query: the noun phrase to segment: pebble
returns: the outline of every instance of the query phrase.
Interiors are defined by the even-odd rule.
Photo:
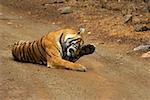
[[[132,15],[130,14],[126,15],[124,17],[124,22],[126,23],[132,20]]]
[[[90,32],[86,33],[90,35],[92,33]]]
[[[18,17],[21,19],[24,17],[20,16]]]
[[[133,51],[145,51],[150,50],[150,44],[143,44],[139,46],[134,48]]]
[[[0,16],[2,16],[4,14],[0,12]]]
[[[53,23],[53,25],[57,23],[53,22],[52,25]]]
[[[88,20],[83,20],[83,22],[88,22]]]
[[[31,12],[30,11],[26,12],[30,15],[31,15]]]
[[[20,28],[24,26],[20,24],[18,24],[14,26],[17,28]]]
[[[140,57],[145,58],[150,58],[150,51],[146,52],[148,53],[141,54],[143,55]]]
[[[137,33],[138,32],[150,30],[150,28],[149,28],[145,25],[136,25],[134,29]]]
[[[71,7],[65,7],[63,8],[57,9],[61,11],[61,14],[66,14],[73,13],[73,11]]]
[[[14,23],[10,22],[7,22],[8,25],[12,25]]]
[[[150,72],[150,69],[147,70]]]
[[[55,1],[53,2],[55,3],[65,3],[66,0],[57,0]]]
[[[85,28],[80,28],[80,32],[83,33],[85,32]]]
[[[123,41],[120,39],[117,40],[118,44],[119,43]]]

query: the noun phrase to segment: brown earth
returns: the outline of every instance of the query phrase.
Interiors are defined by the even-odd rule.
[[[114,1],[108,0],[99,0],[101,1],[93,0],[86,1],[84,0],[79,1],[73,0],[31,0],[0,0],[0,44],[1,42],[0,48],[0,100],[72,100],[150,100],[150,66],[149,59],[140,59],[140,53],[135,53],[131,50],[137,45],[143,42],[148,41],[150,36],[149,31],[141,32],[134,32],[134,26],[138,24],[149,24],[150,19],[148,10],[149,4],[147,1],[146,3],[141,0],[131,0],[133,1],[123,0]],[[96,50],[94,54],[82,58],[77,62],[85,65],[88,69],[86,73],[57,69],[49,69],[44,66],[33,64],[26,63],[22,63],[14,61],[12,57],[11,52],[9,45],[19,40],[33,40],[41,37],[45,33],[49,31],[53,31],[65,27],[71,27],[76,29],[82,27],[86,28],[88,34],[84,34],[85,40],[86,42],[96,44]],[[74,13],[66,14],[60,14],[59,8],[67,6],[72,7]],[[127,23],[124,23],[123,15],[127,14],[132,14],[133,18],[131,22]]]

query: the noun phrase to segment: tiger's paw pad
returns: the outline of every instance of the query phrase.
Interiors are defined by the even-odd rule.
[[[92,54],[95,50],[95,46],[90,44],[86,45],[81,48],[81,53],[79,54],[84,55]]]

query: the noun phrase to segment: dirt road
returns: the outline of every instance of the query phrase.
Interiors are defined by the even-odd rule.
[[[12,59],[12,57],[9,45],[19,40],[31,40],[39,38],[46,32],[55,30],[59,28],[58,26],[30,19],[30,16],[24,16],[4,6],[0,5],[0,44],[1,42],[0,49],[0,100],[150,100],[150,64],[148,60],[144,60],[132,55],[126,53],[125,51],[127,47],[125,46],[118,46],[106,44],[96,44],[96,52],[92,55],[81,58],[78,62],[88,67],[88,72],[79,72],[66,70],[56,69],[49,69],[41,65],[17,62]]]

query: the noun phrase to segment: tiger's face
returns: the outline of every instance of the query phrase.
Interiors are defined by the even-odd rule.
[[[66,60],[70,60],[69,59],[78,55],[80,51],[82,46],[83,46],[84,42],[82,38],[81,33],[83,33],[83,31],[79,31],[79,32],[72,31],[71,35],[70,33],[66,34],[65,39],[64,37],[63,51],[64,55],[63,53],[63,58],[65,58]]]
[[[79,52],[81,48],[84,43],[83,39],[79,36],[72,38],[69,39],[68,37],[68,40],[66,42],[66,52],[68,57],[74,57],[79,54]]]

